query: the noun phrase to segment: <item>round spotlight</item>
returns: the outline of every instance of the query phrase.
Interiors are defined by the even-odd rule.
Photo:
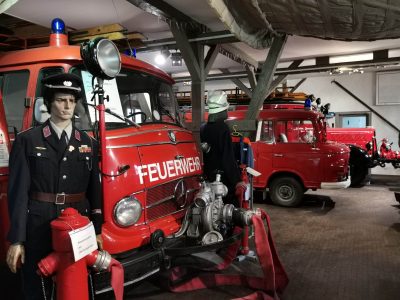
[[[112,79],[116,77],[120,71],[121,67],[121,60],[120,55],[118,49],[114,43],[109,40],[102,38],[96,38],[96,39],[86,42],[81,45],[81,56],[87,69],[93,76],[104,79]]]

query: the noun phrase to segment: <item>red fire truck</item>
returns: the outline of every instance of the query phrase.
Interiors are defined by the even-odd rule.
[[[83,79],[85,98],[77,104],[74,121],[76,126],[97,137],[101,143],[101,170],[104,200],[103,205],[104,219],[103,231],[104,248],[124,265],[126,282],[133,283],[154,273],[170,263],[169,258],[175,254],[184,255],[209,249],[224,247],[239,237],[230,233],[235,223],[250,221],[252,212],[225,205],[222,201],[224,186],[219,182],[208,183],[200,180],[202,169],[201,156],[192,134],[181,125],[176,101],[172,88],[173,80],[161,70],[134,58],[119,54],[114,44],[104,39],[97,39],[81,47],[68,45],[67,35],[63,34],[64,24],[57,19],[50,37],[50,46],[0,53],[0,238],[1,265],[5,266],[6,236],[9,226],[7,208],[8,159],[12,143],[17,133],[43,122],[49,117],[43,104],[41,79],[49,75],[65,72],[76,74]],[[121,58],[121,69],[114,79],[100,77],[107,74],[107,68]],[[96,294],[109,288],[101,273],[96,280]],[[183,239],[186,247],[180,248]]]
[[[351,184],[354,187],[360,186],[364,184],[368,175],[369,169],[378,166],[384,167],[387,163],[391,164],[395,168],[400,168],[400,158],[399,153],[391,148],[392,143],[389,143],[387,139],[383,139],[378,150],[378,144],[376,138],[376,133],[375,129],[371,127],[361,128],[334,128],[327,126],[327,139],[333,141],[346,144],[350,149],[350,162]],[[303,93],[283,93],[276,95],[267,101],[263,106],[264,109],[304,109],[304,101],[308,96]],[[326,106],[321,109],[328,113]],[[314,106],[312,106],[313,111],[318,109]],[[283,97],[284,94],[287,96]]]
[[[261,111],[258,117],[256,131],[249,134],[254,157],[254,169],[262,174],[253,178],[253,184],[255,188],[263,190],[268,189],[272,201],[276,204],[284,206],[295,206],[300,203],[306,190],[347,188],[350,184],[349,167],[349,160],[350,150],[346,145],[326,140],[326,125],[323,114],[317,112],[294,109],[278,110],[265,109]],[[244,119],[246,110],[240,109],[228,112],[228,124],[233,120],[239,120]],[[185,117],[185,122],[191,122],[191,112],[186,112]]]

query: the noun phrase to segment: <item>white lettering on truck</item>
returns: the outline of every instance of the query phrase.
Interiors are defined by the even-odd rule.
[[[172,160],[164,161],[160,163],[151,163],[146,165],[136,166],[136,174],[139,175],[140,184],[144,184],[144,177],[147,177],[150,182],[153,182],[167,178],[171,178],[201,170],[200,157],[190,157],[188,158],[184,158],[177,160]]]

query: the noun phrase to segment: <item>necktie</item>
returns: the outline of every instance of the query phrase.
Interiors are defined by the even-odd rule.
[[[58,156],[60,160],[62,158],[64,153],[67,146],[67,141],[66,139],[67,135],[65,131],[63,131],[59,141],[58,150]]]

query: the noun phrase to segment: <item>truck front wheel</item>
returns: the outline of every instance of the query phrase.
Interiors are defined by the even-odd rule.
[[[270,195],[271,199],[274,204],[282,206],[289,207],[297,206],[301,201],[304,193],[304,189],[302,185],[299,181],[292,177],[278,177],[271,182],[270,187]]]
[[[357,164],[351,164],[350,167],[351,183],[351,187],[361,187],[365,185],[366,179],[368,175],[368,167],[360,164],[355,163]]]

